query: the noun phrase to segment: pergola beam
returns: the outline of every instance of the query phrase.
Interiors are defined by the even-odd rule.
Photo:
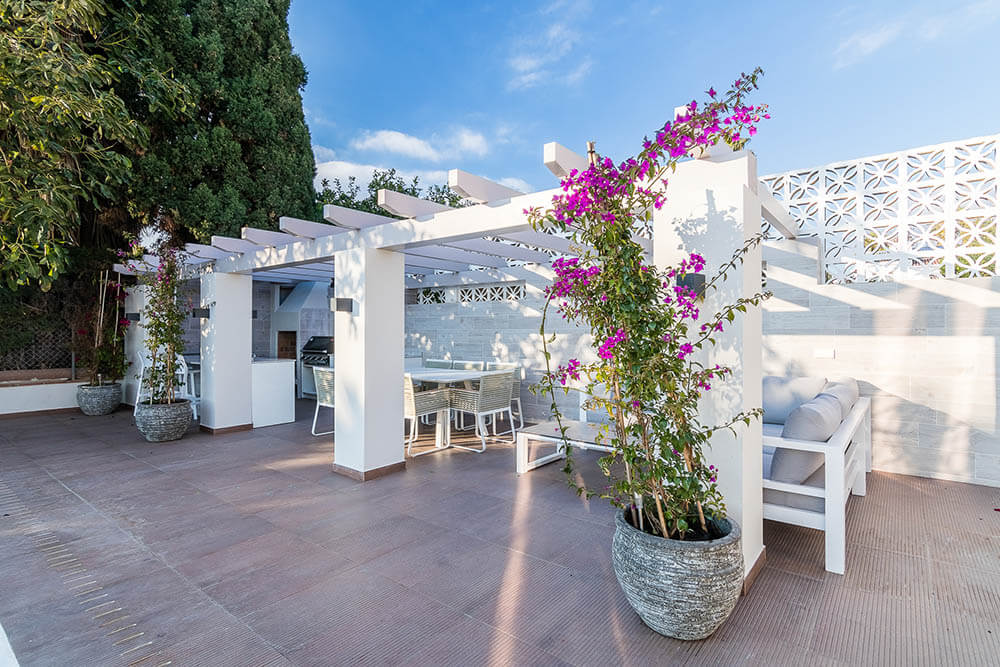
[[[521,261],[539,263],[547,263],[551,258],[547,253],[501,242],[487,239],[470,239],[466,240],[450,242],[447,247],[455,247],[473,251]]]
[[[546,167],[558,178],[563,179],[575,168],[579,173],[589,168],[589,163],[585,157],[556,142],[549,142],[543,146],[543,160]]]
[[[335,225],[354,230],[367,228],[393,222],[395,218],[335,205],[328,204],[323,206],[323,215],[324,219]]]
[[[442,246],[426,246],[418,249],[405,251],[407,257],[426,257],[461,263],[465,265],[462,270],[467,270],[469,265],[493,267],[504,267],[508,265],[506,259],[495,256],[461,249]]]
[[[379,189],[377,195],[377,201],[379,206],[393,214],[406,218],[415,218],[451,210],[451,207],[391,190]]]
[[[337,234],[344,233],[348,230],[337,225],[316,222],[285,216],[279,217],[279,229],[283,232],[302,238],[312,239]]]
[[[213,235],[211,238],[211,245],[219,249],[232,253],[250,253],[267,247],[242,239],[238,239],[230,237]]]
[[[406,278],[406,288],[450,287],[480,284],[490,282],[499,282],[522,281],[539,284],[548,284],[552,279],[554,272],[547,267],[535,265],[531,266],[509,267],[502,269],[486,269],[478,271],[468,271],[445,275],[431,275],[419,280]]]
[[[482,203],[500,200],[505,200],[523,194],[519,191],[470,173],[457,169],[448,171],[448,185],[451,190],[461,196]]]
[[[365,229],[309,240],[303,240],[276,248],[262,248],[247,252],[240,256],[216,260],[216,270],[223,272],[243,272],[275,267],[312,263],[333,258],[338,251],[365,247],[401,251],[407,249],[491,236],[506,236],[516,233],[532,231],[521,209],[533,206],[543,206],[550,203],[554,190],[519,196],[514,202],[495,205],[483,205],[443,211],[432,215],[428,221],[398,220]]]
[[[769,223],[786,239],[792,239],[796,238],[797,225],[795,221],[785,208],[772,194],[762,187],[757,187],[757,195],[760,200],[762,211],[762,217]]]
[[[289,234],[256,228],[248,227],[241,228],[241,235],[242,239],[264,246],[268,245],[275,246],[285,245],[301,239]]]

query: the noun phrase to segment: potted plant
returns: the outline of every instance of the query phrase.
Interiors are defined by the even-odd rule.
[[[541,328],[547,371],[537,389],[551,397],[551,409],[566,437],[555,391],[583,391],[586,408],[606,411],[609,420],[599,437],[613,451],[599,461],[609,485],[595,492],[568,478],[579,494],[604,496],[618,508],[613,546],[613,567],[624,594],[646,624],[659,633],[682,639],[704,639],[717,629],[734,608],[744,579],[739,525],[727,517],[714,466],[707,463],[703,453],[714,432],[760,417],[760,408],[741,412],[722,424],[706,425],[700,419],[698,405],[702,395],[731,376],[730,368],[703,363],[699,351],[715,345],[717,335],[742,312],[766,299],[767,293],[741,298],[701,317],[702,295],[713,292],[762,239],[757,236],[741,247],[715,273],[705,274],[705,260],[695,252],[671,268],[647,264],[635,234],[649,235],[653,214],[667,198],[666,177],[680,159],[720,143],[741,150],[767,109],[744,102],[757,85],[760,69],[741,77],[724,96],[708,90],[709,100],[701,107],[695,102],[645,142],[638,155],[619,164],[598,157],[590,144],[590,168],[569,173],[551,208],[526,211],[535,229],[558,232],[585,250],[578,258],[555,260],[556,281],[548,288]],[[545,332],[551,306],[566,319],[590,329],[597,353],[594,361],[573,360],[552,369],[549,347],[554,338]],[[568,440],[566,473],[573,473],[573,459]],[[695,290],[693,276],[704,277],[703,289]]]
[[[185,434],[191,424],[193,413],[189,400],[175,397],[176,390],[185,381],[178,373],[177,358],[182,346],[182,323],[185,313],[178,299],[177,291],[184,263],[182,253],[166,241],[161,239],[154,250],[158,261],[155,271],[144,271],[141,267],[137,269],[140,283],[147,287],[147,301],[142,311],[143,321],[140,325],[146,329],[145,344],[149,353],[143,364],[141,382],[148,395],[136,405],[135,424],[148,442],[159,442],[177,440]],[[132,248],[139,248],[134,242]]]
[[[130,322],[122,316],[121,307],[125,297],[125,290],[119,282],[110,280],[110,271],[104,270],[99,273],[97,281],[97,297],[92,308],[86,309],[74,333],[74,342],[81,359],[88,368],[89,382],[79,385],[76,396],[78,405],[84,414],[92,416],[110,414],[120,405],[122,397],[122,387],[119,381],[124,375],[128,367],[124,349],[124,334]]]

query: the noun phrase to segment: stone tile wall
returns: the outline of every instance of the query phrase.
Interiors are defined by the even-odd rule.
[[[938,279],[823,286],[816,281],[816,261],[791,251],[766,248],[768,287],[777,297],[764,309],[764,374],[850,376],[859,379],[863,393],[873,398],[873,466],[885,471],[1000,486],[1000,438],[998,434],[998,378],[1000,374],[1000,278]]]

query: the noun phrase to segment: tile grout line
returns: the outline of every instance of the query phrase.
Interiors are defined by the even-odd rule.
[[[68,593],[78,588],[85,589],[71,594],[74,598],[88,595],[104,589],[97,583],[97,579],[71,587],[66,585],[75,579],[67,579],[66,574],[82,574],[88,570],[73,554],[54,533],[52,538],[47,537],[40,541],[34,538],[36,551],[45,557],[46,564],[51,570],[58,571],[60,567],[70,564],[70,569],[61,572],[63,579],[62,583]],[[6,497],[12,498],[12,502],[24,509],[20,518],[13,518],[22,535],[29,537],[33,534],[25,530],[26,527],[41,526],[41,522],[34,517],[33,513],[20,498],[4,481],[0,479],[0,492]],[[110,644],[115,651],[121,649],[123,644],[144,635],[144,632],[139,632],[127,638]],[[115,609],[91,615],[92,620],[96,621],[106,616],[123,611],[123,605]],[[118,604],[114,599],[92,607],[79,610],[88,614],[104,606]],[[88,604],[108,596],[108,592],[78,601],[80,605]],[[150,646],[154,642],[150,641],[119,653],[122,658],[134,650]],[[66,552],[53,557],[51,553],[46,553],[53,550]],[[111,621],[113,623],[128,617],[127,614]],[[62,487],[80,497],[62,483]],[[90,574],[83,574],[80,578],[92,577]],[[149,656],[159,655],[163,652],[157,651]],[[108,623],[103,623],[98,626],[102,628]],[[50,530],[42,532],[51,534]],[[116,630],[106,636],[114,634]]]

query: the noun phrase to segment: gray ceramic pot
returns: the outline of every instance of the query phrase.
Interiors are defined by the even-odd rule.
[[[729,520],[730,533],[721,538],[709,541],[684,541],[660,538],[638,530],[626,521],[623,511],[616,514],[616,529],[613,540],[612,558],[614,571],[626,598],[647,626],[661,634],[678,639],[695,640],[709,637],[731,613],[739,597],[743,580],[743,563],[740,528],[736,522]]]
[[[118,383],[95,386],[87,384],[79,385],[76,396],[78,405],[82,412],[89,416],[105,415],[111,413],[120,405],[122,397],[122,386]]]
[[[135,421],[138,429],[149,442],[162,442],[180,439],[186,432],[192,422],[193,414],[190,403],[186,400],[178,400],[170,404],[159,404],[139,403],[135,416]]]

